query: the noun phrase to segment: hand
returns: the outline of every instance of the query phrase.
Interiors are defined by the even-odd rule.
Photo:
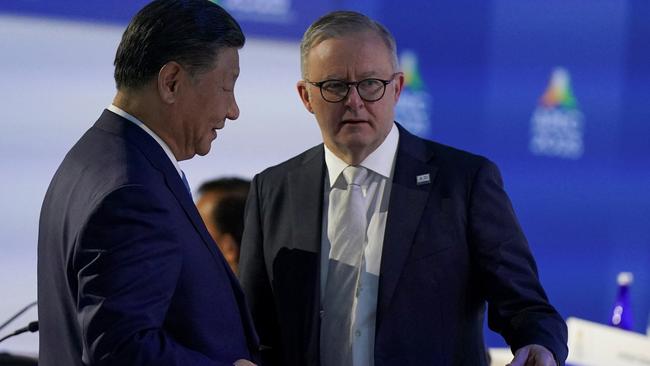
[[[528,345],[521,348],[516,351],[513,359],[507,366],[557,366],[557,364],[552,353],[548,349],[543,346],[535,344]]]
[[[256,364],[255,364],[250,361],[243,359],[239,359],[232,365],[237,366],[256,366]]]

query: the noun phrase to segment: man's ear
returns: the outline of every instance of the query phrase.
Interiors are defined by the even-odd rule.
[[[300,80],[297,84],[297,90],[302,101],[305,107],[309,112],[313,114],[313,110],[311,102],[311,96],[309,92],[307,87],[308,87],[306,82],[304,80]]]
[[[399,72],[397,76],[396,74],[394,85],[395,91],[395,104],[398,101],[404,86],[405,80],[404,74],[403,72]]]
[[[175,102],[178,96],[178,92],[182,75],[184,70],[176,61],[171,61],[163,65],[158,74],[157,81],[157,87],[160,98],[167,104],[171,104]]]

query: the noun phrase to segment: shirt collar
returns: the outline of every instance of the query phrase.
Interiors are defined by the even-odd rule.
[[[168,145],[156,134],[148,127],[141,121],[132,115],[126,112],[113,104],[111,104],[106,108],[110,111],[128,120],[141,128],[146,132],[161,146],[165,153],[172,163],[180,176],[184,176],[176,159]]]
[[[399,140],[399,131],[393,122],[390,132],[381,144],[368,156],[359,165],[364,167],[382,176],[392,180],[394,164]],[[334,186],[336,180],[345,168],[349,165],[337,156],[324,144],[325,152],[325,161],[328,171],[330,186]]]

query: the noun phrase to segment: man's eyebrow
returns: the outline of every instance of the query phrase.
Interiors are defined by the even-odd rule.
[[[363,79],[370,77],[375,77],[379,74],[377,72],[373,71],[367,71],[369,72],[365,72],[361,74],[360,73],[360,78]]]
[[[349,81],[346,77],[341,77],[337,74],[328,74],[321,80],[334,80]],[[357,80],[362,80],[367,78],[376,77],[379,73],[375,71],[369,71],[363,73],[359,75],[359,79]]]
[[[345,79],[341,77],[337,74],[328,74],[321,80],[345,80]]]

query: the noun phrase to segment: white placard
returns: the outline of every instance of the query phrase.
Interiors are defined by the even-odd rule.
[[[567,363],[576,366],[650,366],[650,337],[637,333],[623,330],[613,327],[576,318],[568,318],[567,323],[569,334],[569,355]]]

